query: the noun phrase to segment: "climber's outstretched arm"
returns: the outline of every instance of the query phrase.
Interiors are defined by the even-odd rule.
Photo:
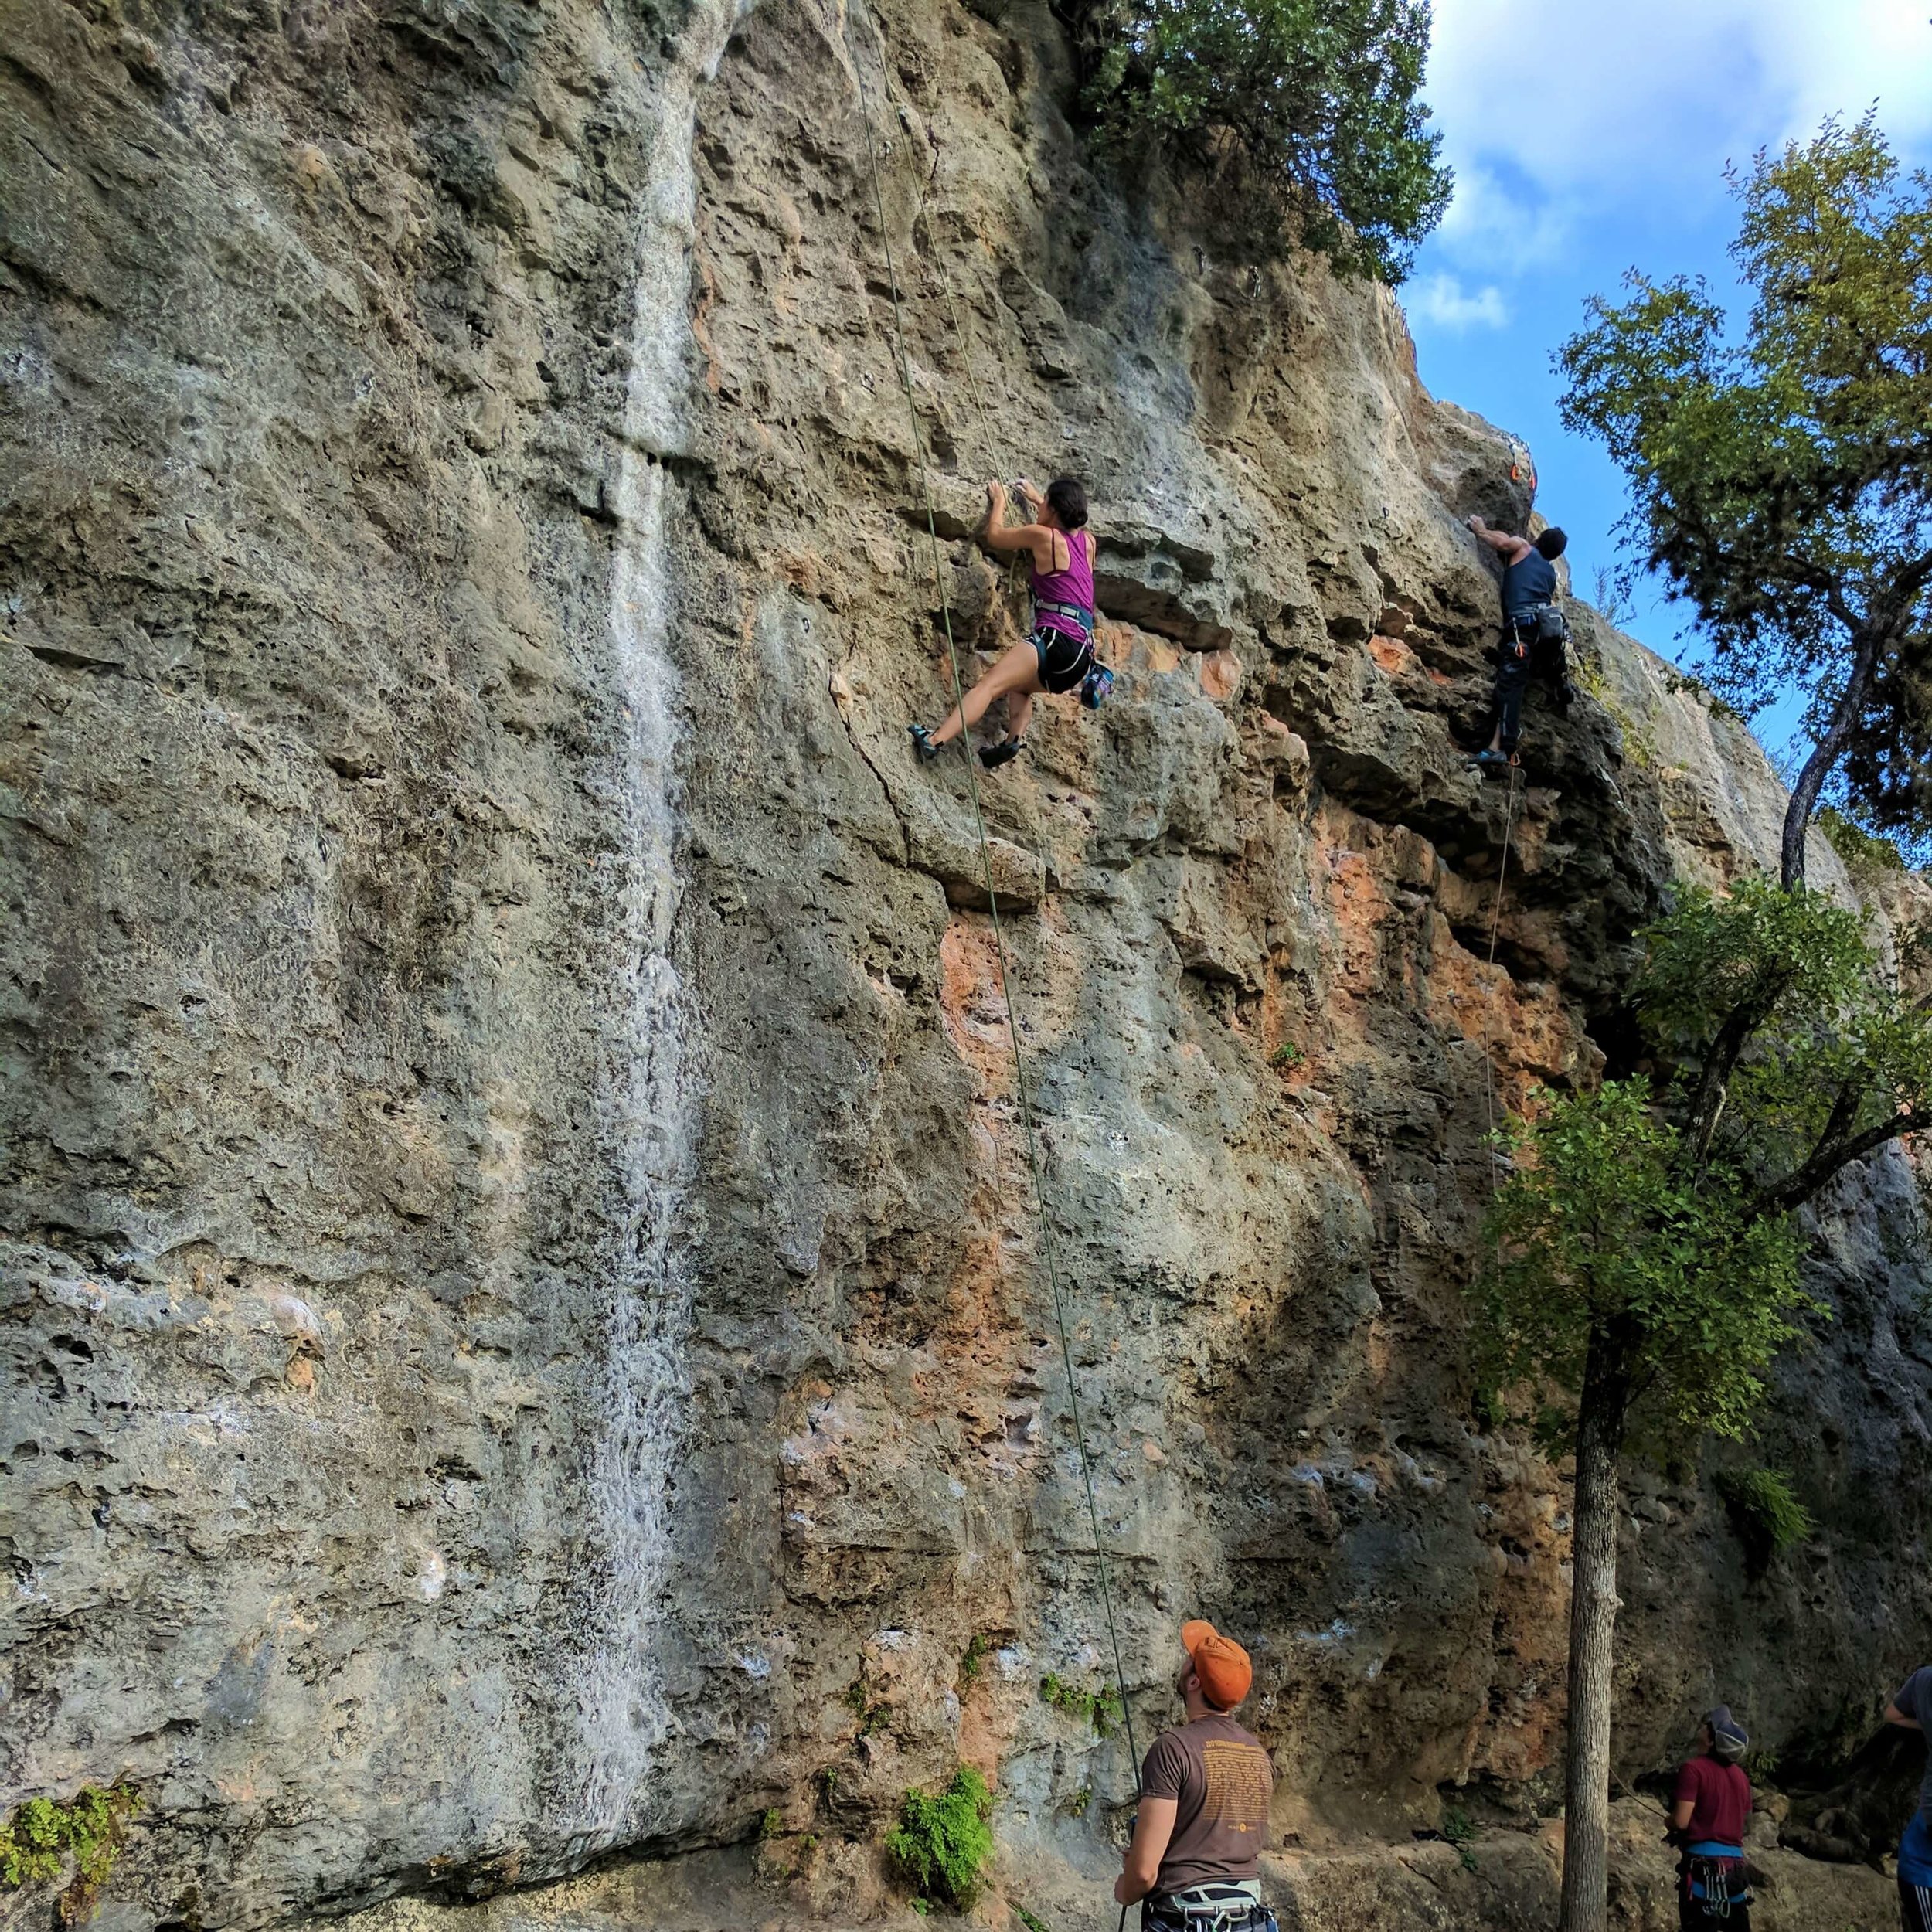
[[[1489,529],[1480,515],[1472,515],[1467,520],[1467,526],[1479,541],[1502,555],[1506,563],[1514,563],[1529,553],[1533,547],[1527,539],[1506,532]]]
[[[1005,486],[995,480],[987,484],[988,507],[978,533],[979,541],[998,553],[1020,553],[1028,555],[1039,570],[1046,570],[1053,568],[1052,532],[1036,522],[1007,527],[1003,522],[1008,501]]]

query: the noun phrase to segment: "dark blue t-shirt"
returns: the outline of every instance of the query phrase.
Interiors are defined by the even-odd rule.
[[[1519,619],[1536,607],[1552,603],[1556,592],[1557,579],[1554,566],[1532,549],[1521,559],[1505,566],[1502,595],[1504,614],[1507,620]]]
[[[1900,1714],[1918,1723],[1927,1732],[1932,1734],[1932,1667],[1922,1667],[1912,1673],[1891,1700]],[[1920,1813],[1932,1820],[1932,1753],[1929,1753],[1927,1768],[1920,1787],[1919,1801]]]

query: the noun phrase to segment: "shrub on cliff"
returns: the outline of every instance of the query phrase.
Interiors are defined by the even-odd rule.
[[[1828,784],[1841,809],[1870,828],[1932,838],[1932,175],[1903,175],[1870,115],[1851,127],[1828,121],[1816,141],[1760,155],[1733,183],[1743,211],[1732,254],[1755,301],[1740,329],[1702,280],[1629,277],[1627,301],[1590,303],[1590,324],[1559,351],[1565,426],[1599,436],[1630,480],[1634,505],[1624,525],[1649,569],[1696,610],[1709,641],[1711,682],[1747,714],[1794,685],[1808,692],[1814,747],[1794,782],[1784,827],[1781,869],[1787,884],[1803,878],[1804,828]]]
[[[1328,253],[1343,270],[1401,281],[1418,242],[1439,222],[1451,195],[1451,175],[1437,163],[1440,141],[1419,100],[1431,26],[1429,0],[1090,0],[1077,11],[1090,54],[1087,100],[1105,138],[1121,145],[1151,141],[1201,166],[1244,163],[1270,212],[1300,243]]]
[[[994,1846],[991,1827],[992,1794],[982,1776],[971,1767],[961,1767],[944,1791],[933,1795],[915,1790],[905,1794],[897,1825],[885,1840],[886,1853],[921,1896],[965,1911],[978,1897]]]
[[[1754,1571],[1761,1571],[1777,1556],[1813,1535],[1815,1519],[1793,1492],[1789,1478],[1781,1471],[1764,1468],[1719,1471],[1713,1484],[1725,1503],[1736,1532],[1746,1547],[1747,1559]]]
[[[1848,1166],[1893,1139],[1932,1124],[1932,1014],[1885,983],[1857,917],[1818,893],[1747,880],[1725,901],[1695,889],[1651,930],[1635,1001],[1662,1072],[1551,1099],[1539,1120],[1518,1126],[1518,1162],[1488,1218],[1495,1256],[1479,1284],[1479,1338],[1490,1386],[1540,1400],[1543,1434],[1575,1455],[1563,1932],[1595,1932],[1604,1923],[1619,1461],[1633,1423],[1648,1418],[1679,1436],[1741,1437],[1752,1427],[1771,1362],[1823,1308],[1801,1287],[1804,1236],[1793,1216]]]
[[[81,1925],[91,1917],[102,1889],[117,1861],[131,1821],[142,1802],[137,1791],[124,1781],[103,1790],[87,1786],[64,1803],[39,1797],[26,1800],[0,1825],[0,1888],[8,1890],[70,1875],[55,1905],[54,1919],[62,1927]]]

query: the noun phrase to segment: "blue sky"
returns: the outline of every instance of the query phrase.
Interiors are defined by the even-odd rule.
[[[1427,94],[1458,179],[1455,202],[1401,291],[1427,386],[1525,438],[1538,461],[1539,511],[1567,530],[1575,589],[1590,597],[1597,567],[1617,560],[1612,529],[1626,502],[1621,477],[1597,445],[1566,436],[1558,423],[1552,350],[1580,325],[1587,295],[1615,293],[1624,270],[1702,274],[1727,287],[1736,207],[1722,178],[1727,160],[1745,164],[1757,148],[1810,135],[1828,112],[1855,117],[1873,103],[1895,148],[1911,164],[1932,165],[1932,0],[1438,0]],[[1641,591],[1627,628],[1665,655],[1695,658],[1688,613]],[[1760,716],[1757,733],[1775,754],[1795,726],[1795,704]]]

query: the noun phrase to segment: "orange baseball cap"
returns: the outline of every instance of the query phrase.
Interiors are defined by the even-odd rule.
[[[1253,1681],[1252,1664],[1247,1651],[1232,1640],[1219,1634],[1208,1621],[1196,1619],[1184,1622],[1180,1635],[1208,1700],[1220,1709],[1230,1710],[1240,1704],[1250,1692]]]

